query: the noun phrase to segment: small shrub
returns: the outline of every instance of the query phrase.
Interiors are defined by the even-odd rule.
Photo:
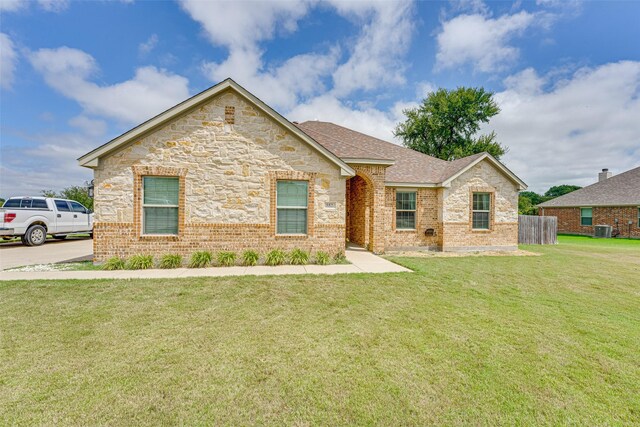
[[[160,268],[167,269],[179,268],[182,264],[182,256],[178,254],[165,254],[161,259],[159,265]]]
[[[349,264],[349,261],[348,261],[344,252],[339,252],[335,254],[334,258],[334,262],[337,264]]]
[[[212,253],[208,251],[197,251],[192,254],[189,265],[190,268],[202,268],[206,267],[211,264],[213,257]]]
[[[126,266],[127,269],[134,270],[148,269],[153,267],[154,260],[152,255],[134,255],[127,261]]]
[[[284,264],[286,260],[286,255],[284,251],[279,249],[274,249],[267,253],[265,259],[265,263],[270,266],[275,266]]]
[[[122,259],[117,257],[113,257],[109,259],[102,265],[102,270],[122,270],[124,269],[126,265],[125,260]]]
[[[316,254],[316,263],[320,265],[327,265],[329,264],[331,259],[328,253],[322,251],[318,251]]]
[[[236,259],[236,255],[234,252],[226,251],[222,251],[217,253],[217,261],[219,265],[224,266],[233,266],[235,263]]]
[[[298,248],[296,248],[291,251],[289,255],[289,259],[291,264],[294,265],[304,265],[308,264],[309,260],[309,253],[302,250]]]
[[[243,265],[248,266],[255,266],[258,262],[259,258],[259,254],[257,251],[251,250],[245,250],[242,255],[243,261]]]

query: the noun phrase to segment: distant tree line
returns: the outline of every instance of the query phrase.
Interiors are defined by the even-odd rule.
[[[524,191],[519,194],[519,203],[518,210],[521,215],[538,215],[538,209],[536,205],[579,189],[581,188],[580,186],[570,185],[558,185],[550,188],[543,195],[530,191]]]

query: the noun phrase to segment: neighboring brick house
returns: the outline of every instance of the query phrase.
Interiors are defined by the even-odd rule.
[[[112,256],[126,257],[139,253],[188,255],[197,250],[285,249],[300,248],[311,251],[343,252],[347,239],[379,254],[391,248],[410,248],[444,250],[512,249],[517,247],[517,218],[518,192],[527,186],[502,164],[486,153],[448,162],[326,122],[291,123],[231,79],[227,80],[181,103],[81,157],[79,164],[94,169],[94,260],[101,262]]]
[[[629,237],[640,238],[640,166],[613,177],[607,168],[598,174],[598,182],[554,199],[539,204],[539,215],[554,216],[558,217],[558,232],[570,234],[594,235],[594,225],[609,225],[623,237]]]

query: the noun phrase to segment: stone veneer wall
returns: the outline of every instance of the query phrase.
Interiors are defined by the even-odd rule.
[[[638,211],[639,207],[633,206],[592,207],[592,225],[611,225],[615,231],[616,229],[615,219],[619,219],[618,228],[621,237],[629,237],[640,238],[640,227],[638,223]],[[568,207],[566,208],[543,208],[539,209],[539,215],[550,216],[556,216],[558,221],[558,232],[561,233],[585,235],[594,235],[594,226],[582,226],[580,223],[580,207]],[[632,221],[630,230],[627,222]]]
[[[443,201],[443,250],[472,250],[490,247],[495,248],[517,248],[518,240],[518,188],[514,183],[501,173],[491,164],[486,160],[481,162],[454,180],[449,188],[444,188]],[[472,230],[472,219],[471,201],[473,192],[486,192],[491,193],[491,222],[489,230]]]
[[[395,213],[396,199],[396,190],[413,191],[405,188],[386,187],[385,196],[385,233],[386,241],[385,245],[387,250],[417,248],[433,250],[437,250],[441,248],[442,224],[441,218],[442,204],[442,189],[428,188],[419,188],[414,190],[417,192],[416,205],[416,230],[400,230],[396,229],[396,217]],[[429,228],[434,229],[435,233],[432,237],[425,235],[425,230]]]
[[[161,254],[174,252],[187,255],[196,250],[238,250],[250,248],[264,251],[277,247],[287,249],[298,247],[309,250],[324,250],[333,253],[344,250],[345,230],[345,178],[341,177],[339,168],[233,91],[229,90],[116,152],[102,158],[95,172],[95,212],[94,259],[100,262],[112,256],[126,257],[139,253]],[[142,236],[138,233],[140,209],[134,201],[134,168],[164,166],[186,171],[183,178],[184,204],[182,215],[183,228],[178,236]],[[310,215],[308,236],[276,236],[274,232],[273,183],[276,171],[281,179],[300,171],[310,182]]]

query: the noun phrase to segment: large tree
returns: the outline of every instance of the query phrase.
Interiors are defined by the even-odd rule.
[[[477,136],[481,123],[486,123],[501,110],[493,99],[493,93],[487,91],[483,88],[460,87],[454,90],[440,89],[428,94],[419,107],[405,110],[406,120],[396,126],[394,134],[402,139],[405,146],[420,152],[445,160],[452,160],[485,151],[498,158],[507,152],[507,148],[496,141],[496,136],[494,132]]]

